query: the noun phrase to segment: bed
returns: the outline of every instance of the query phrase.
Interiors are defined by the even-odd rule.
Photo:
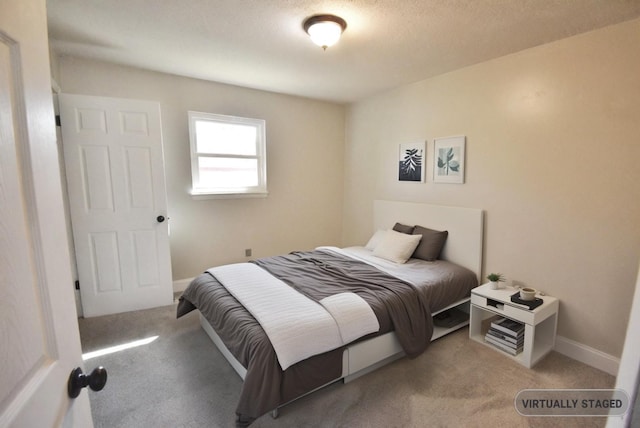
[[[251,263],[212,268],[192,281],[181,297],[178,307],[178,317],[198,309],[202,327],[244,381],[236,413],[238,426],[247,425],[263,414],[273,411],[300,397],[338,380],[348,382],[405,355],[412,357],[422,354],[430,342],[468,324],[466,316],[440,327],[434,326],[433,319],[447,321],[448,313],[469,313],[469,291],[479,283],[482,260],[483,216],[482,210],[393,201],[374,201],[373,236],[365,246],[344,248],[324,247],[256,260]],[[383,254],[381,239],[410,240],[415,234],[395,229],[404,225],[412,229],[416,224],[437,231],[447,231],[448,236],[437,260],[427,261],[411,257],[402,264]],[[320,308],[318,318],[323,321],[323,313],[329,313],[338,326],[336,330],[315,330],[315,325],[287,318],[290,313],[310,311],[316,307]],[[276,296],[278,307],[266,312],[260,312],[268,296]],[[279,328],[291,329],[278,340],[272,321]],[[348,313],[338,311],[348,306]]]

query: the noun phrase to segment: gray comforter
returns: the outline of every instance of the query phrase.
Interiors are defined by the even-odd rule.
[[[431,312],[465,297],[477,283],[474,275],[470,271],[462,281],[462,286],[448,286],[446,293],[436,287],[428,287],[419,290],[410,284],[387,274],[363,262],[330,251],[316,250],[260,259],[253,262],[311,299],[316,300],[346,291],[358,294],[371,306],[380,324],[380,334],[395,330],[401,344],[409,357],[417,356],[424,351],[430,342],[433,330]],[[236,412],[239,426],[249,424],[259,416],[304,394],[341,377],[342,371],[342,348],[309,358],[281,371],[274,349],[260,324],[242,307],[211,274],[205,273],[194,280],[180,298],[177,314],[178,318],[197,308],[216,331],[230,351],[247,370],[239,403]],[[448,274],[440,275],[449,283],[454,275],[449,270],[465,269],[440,261],[437,264],[441,270],[444,263]],[[437,307],[428,297],[434,293]],[[447,303],[439,307],[441,301]]]

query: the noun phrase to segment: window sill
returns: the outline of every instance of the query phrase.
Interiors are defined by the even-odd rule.
[[[192,191],[191,194],[192,199],[197,200],[220,199],[234,199],[257,198],[265,198],[268,196],[268,192],[237,193],[208,193],[204,192],[200,193]]]

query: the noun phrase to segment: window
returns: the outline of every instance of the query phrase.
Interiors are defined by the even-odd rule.
[[[191,151],[192,181],[192,195],[247,196],[263,196],[267,194],[265,135],[265,120],[195,112],[189,111],[189,127]]]

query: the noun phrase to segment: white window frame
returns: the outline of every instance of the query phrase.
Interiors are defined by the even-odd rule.
[[[192,184],[191,194],[196,198],[232,198],[267,197],[266,132],[266,120],[200,112],[188,111],[191,160]],[[252,156],[245,155],[225,154],[197,153],[196,129],[195,125],[197,121],[209,121],[228,124],[237,124],[245,126],[252,126],[256,128],[256,155]],[[258,185],[250,187],[206,187],[200,184],[199,159],[202,157],[212,157],[246,159],[257,159],[258,167]]]

